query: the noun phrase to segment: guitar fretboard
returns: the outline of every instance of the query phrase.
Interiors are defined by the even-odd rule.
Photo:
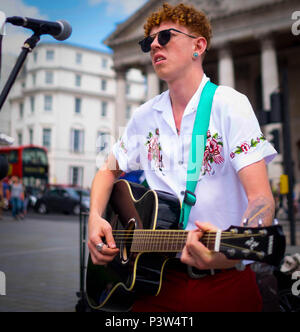
[[[118,247],[118,242],[132,242],[130,252],[166,252],[170,253],[173,252],[177,253],[182,251],[185,245],[187,239],[188,231],[178,230],[136,230],[131,232],[129,231],[120,231],[114,235]],[[206,247],[212,250],[215,245],[216,232],[206,232],[201,241]]]

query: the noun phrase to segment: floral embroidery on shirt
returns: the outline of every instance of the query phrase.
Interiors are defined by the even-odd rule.
[[[125,146],[125,144],[123,140],[121,138],[120,143],[120,147],[124,152],[126,155],[128,151],[127,150]]]
[[[153,161],[155,162],[155,166],[162,172],[164,167],[162,159],[162,152],[161,154],[162,149],[159,141],[159,137],[160,133],[158,128],[156,128],[155,133],[149,132],[149,135],[148,135],[146,144],[148,152],[148,159],[151,163]]]
[[[239,146],[237,146],[236,150],[230,154],[231,159],[233,159],[238,155],[243,154],[241,153],[247,154],[250,150],[251,149],[255,147],[260,143],[266,141],[266,139],[264,135],[262,133],[260,136],[255,139],[251,139],[250,145],[247,141],[243,143]]]
[[[222,164],[225,160],[221,154],[223,147],[222,137],[217,133],[212,136],[211,135],[210,131],[208,129],[207,135],[207,139],[202,168],[202,174],[203,176],[207,174],[211,175],[215,175],[215,171],[212,166],[214,163],[218,165]]]

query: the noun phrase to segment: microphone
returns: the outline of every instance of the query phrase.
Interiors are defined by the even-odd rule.
[[[57,40],[61,41],[65,40],[70,37],[72,32],[72,28],[70,24],[66,21],[62,20],[54,22],[46,21],[25,17],[14,16],[6,18],[6,22],[10,23],[17,26],[21,26],[32,30],[36,33],[41,34],[39,35],[45,34],[49,34],[53,36]]]

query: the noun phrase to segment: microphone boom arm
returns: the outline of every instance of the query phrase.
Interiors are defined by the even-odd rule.
[[[40,40],[41,33],[35,32],[31,37],[27,39],[22,47],[22,51],[18,58],[16,63],[13,69],[12,70],[10,75],[5,86],[4,87],[0,96],[0,113],[1,111],[2,107],[5,102],[8,95],[25,61],[27,57],[28,53],[32,52],[35,47]]]

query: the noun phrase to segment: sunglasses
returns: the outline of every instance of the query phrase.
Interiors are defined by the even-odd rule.
[[[164,46],[170,41],[171,37],[171,31],[174,31],[185,35],[191,38],[196,39],[197,37],[190,35],[176,29],[172,28],[165,30],[163,30],[155,34],[149,36],[140,41],[139,44],[140,45],[143,52],[145,53],[150,52],[151,48],[151,45],[158,34],[158,43],[162,46]]]

